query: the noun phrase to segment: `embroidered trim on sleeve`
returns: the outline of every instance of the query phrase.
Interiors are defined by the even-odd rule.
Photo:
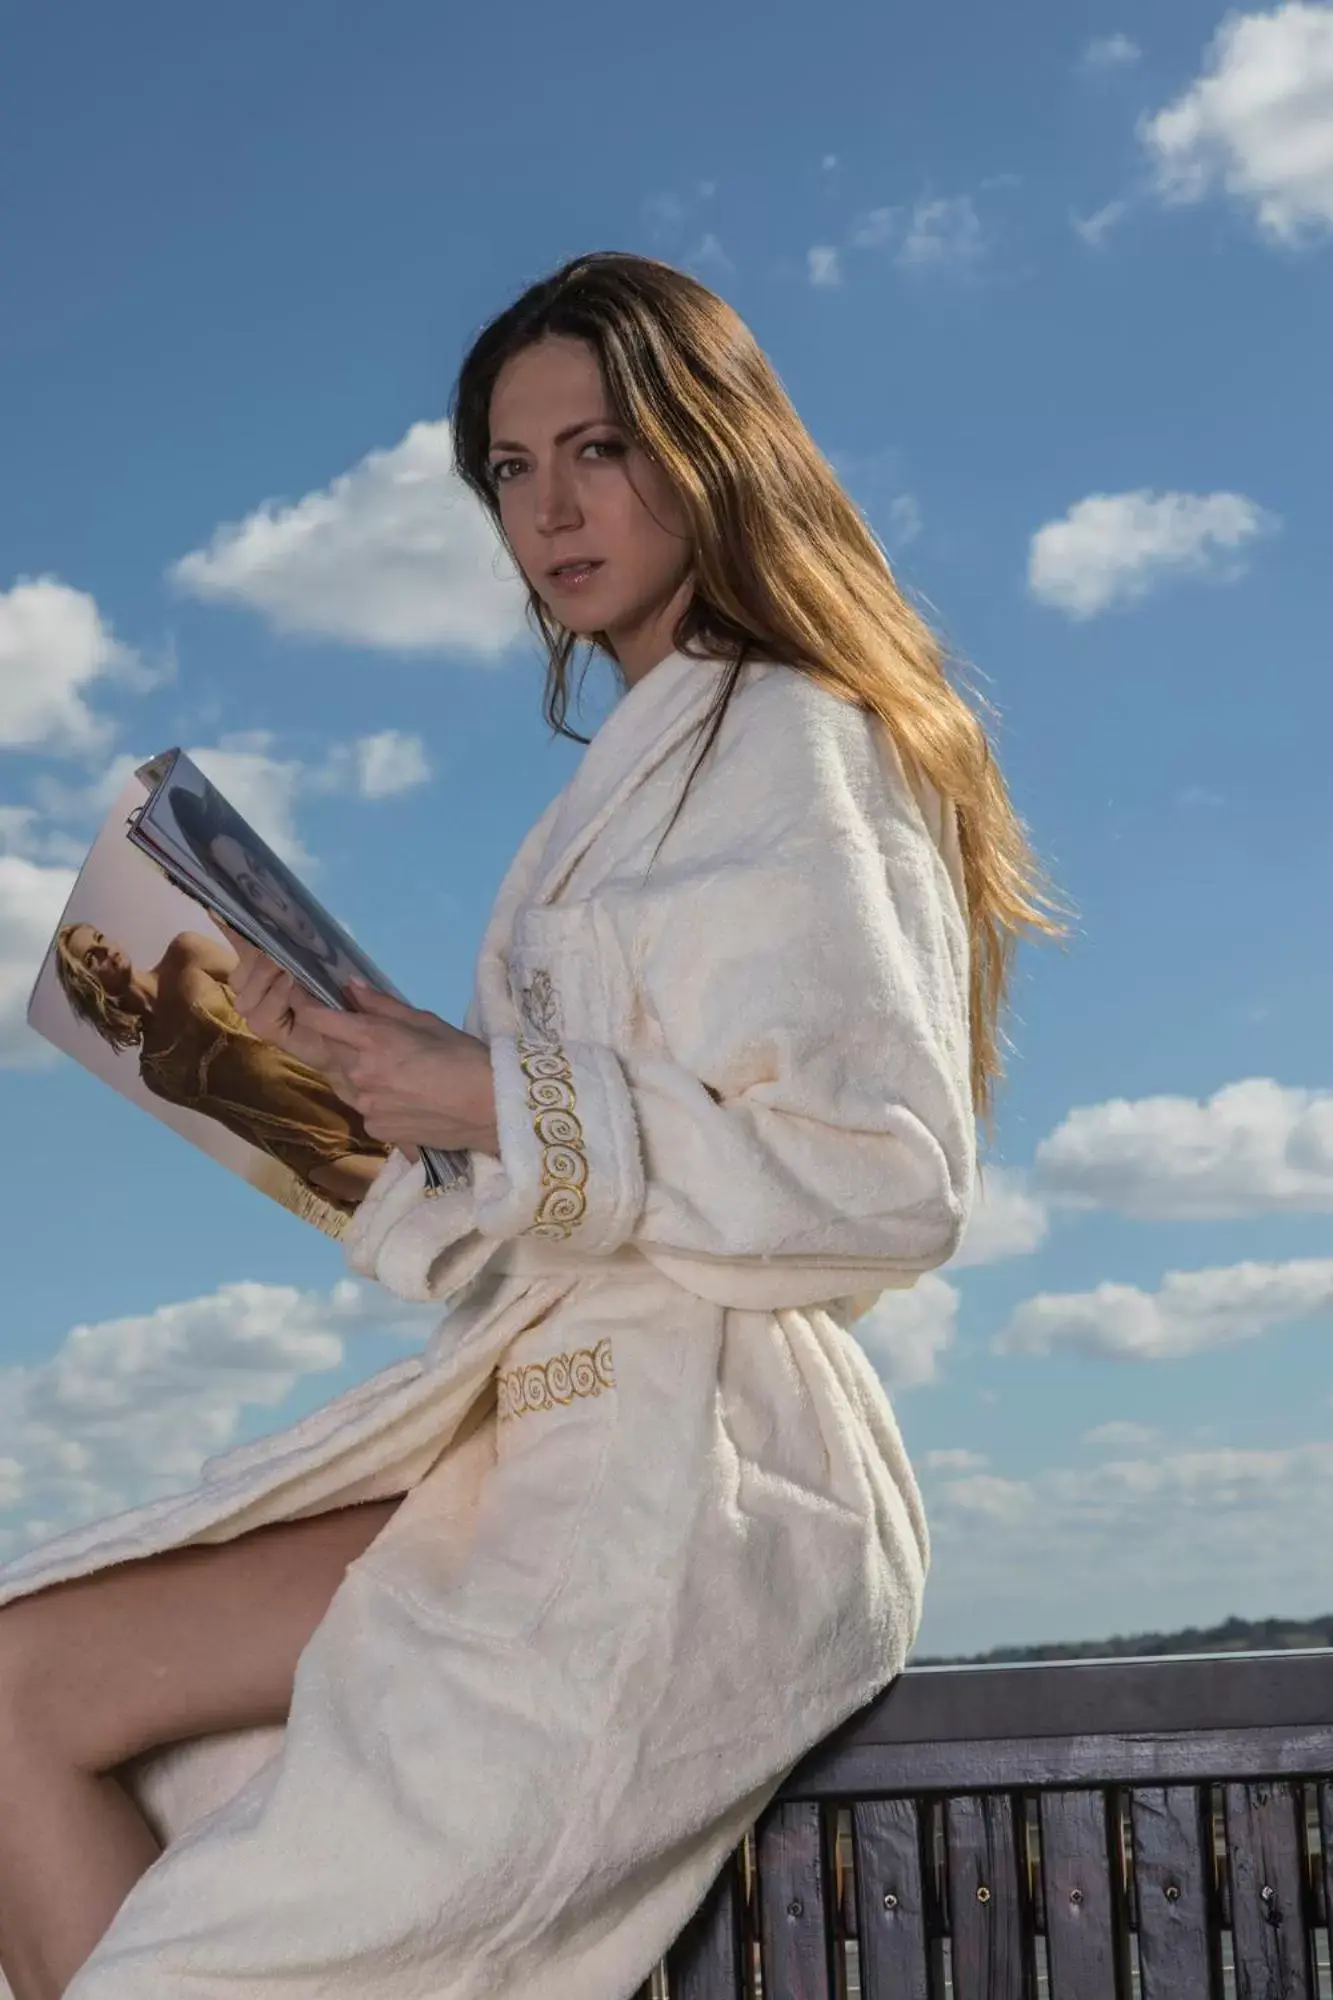
[[[542,1148],[542,1193],[527,1233],[565,1241],[585,1218],[587,1207],[588,1157],[569,1062],[559,1045],[520,1038],[517,1042],[519,1062],[527,1084],[527,1101],[535,1134]]]
[[[544,1362],[526,1364],[515,1370],[497,1372],[497,1421],[507,1421],[532,1412],[545,1411],[570,1404],[576,1397],[595,1397],[615,1384],[610,1338],[602,1338],[594,1348],[553,1355]]]

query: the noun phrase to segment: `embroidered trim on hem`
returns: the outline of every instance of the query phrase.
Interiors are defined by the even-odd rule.
[[[541,1186],[543,1190],[527,1233],[565,1241],[586,1217],[588,1162],[582,1125],[577,1114],[572,1072],[563,1050],[557,1044],[520,1038],[516,1043],[520,1067],[527,1083],[527,1100],[535,1134],[542,1148]]]
[[[497,1421],[507,1421],[532,1412],[545,1411],[570,1404],[576,1397],[594,1397],[615,1386],[610,1338],[602,1338],[594,1348],[553,1355],[544,1362],[526,1364],[514,1371],[497,1370]]]

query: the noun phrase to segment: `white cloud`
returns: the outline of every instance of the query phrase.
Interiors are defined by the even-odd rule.
[[[888,511],[888,539],[895,547],[904,547],[915,541],[921,532],[922,522],[920,506],[914,495],[905,492],[894,497]]]
[[[896,206],[883,206],[864,212],[854,220],[848,235],[849,247],[861,249],[876,249],[885,247],[897,232],[901,212]]]
[[[91,596],[48,576],[20,580],[7,592],[0,592],[0,748],[78,755],[97,751],[108,741],[112,726],[89,706],[88,695],[98,683],[143,688],[151,678],[137,655],[115,637]]]
[[[964,270],[974,267],[984,253],[987,243],[971,196],[964,196],[928,199],[918,202],[913,210],[897,259],[900,264],[913,269]]]
[[[1254,539],[1277,528],[1277,520],[1244,495],[1224,491],[1203,495],[1142,489],[1118,494],[1095,493],[1075,503],[1063,518],[1046,523],[1033,536],[1029,551],[1028,585],[1031,595],[1079,620],[1139,600],[1156,586],[1177,575],[1212,576],[1232,581],[1242,572],[1238,553]]]
[[[807,251],[807,269],[810,283],[817,288],[837,288],[842,282],[840,251],[833,245],[814,245]]]
[[[927,1273],[910,1290],[886,1292],[871,1310],[854,1323],[853,1333],[886,1385],[895,1391],[933,1383],[937,1378],[939,1360],[955,1338],[958,1298],[955,1288],[933,1273]]]
[[[1076,1107],[1036,1149],[1033,1174],[1041,1189],[1064,1206],[1109,1210],[1140,1220],[1228,1220],[1269,1214],[1333,1212],[1333,1093],[1283,1086],[1268,1078],[1251,1078],[1224,1086],[1206,1100],[1166,1095]]]
[[[1112,1420],[1083,1433],[1082,1443],[1096,1447],[1110,1449],[1147,1449],[1158,1442],[1160,1434],[1155,1428],[1127,1420]]]
[[[1016,1169],[990,1165],[981,1179],[963,1240],[949,1267],[953,1269],[982,1265],[1034,1252],[1045,1240],[1050,1226],[1046,1201],[1029,1188],[1027,1175]]]
[[[1167,1272],[1157,1293],[1108,1281],[1084,1293],[1040,1294],[1019,1304],[991,1345],[997,1353],[1033,1355],[1070,1352],[1101,1358],[1152,1361],[1178,1358],[1261,1337],[1281,1325],[1333,1313],[1333,1259],[1310,1258],[1278,1263],[1245,1262],[1202,1270]]]
[[[733,260],[725,250],[716,234],[708,231],[685,261],[690,268],[700,275],[708,274],[718,278],[733,275],[736,268]]]
[[[1333,226],[1333,6],[1290,1],[1269,11],[1229,14],[1216,33],[1200,73],[1174,102],[1141,123],[1140,134],[1156,170],[1158,190],[1167,202],[1194,202],[1219,187],[1254,214],[1261,231],[1272,240],[1293,246],[1319,239]]]
[[[960,1474],[982,1471],[987,1463],[985,1456],[964,1448],[930,1449],[921,1455],[920,1463],[925,1470],[933,1472],[951,1472]]]
[[[1333,1440],[1279,1446],[1151,1447],[1088,1463],[1058,1464],[1017,1479],[988,1474],[925,1478],[934,1557],[920,1652],[972,1652],[998,1645],[1107,1638],[1219,1622],[1227,1616],[1313,1615],[1330,1609],[1326,1543],[1310,1528],[1333,1510]]]
[[[399,794],[428,781],[432,771],[420,736],[387,730],[357,740],[353,746],[357,789],[362,798],[375,799]]]
[[[1089,216],[1083,218],[1076,213],[1070,213],[1072,226],[1081,239],[1092,249],[1100,248],[1113,228],[1121,221],[1128,211],[1128,204],[1122,200],[1112,200]]]
[[[1122,32],[1114,33],[1092,39],[1084,48],[1079,60],[1079,67],[1088,72],[1104,72],[1129,67],[1140,60],[1142,52],[1138,44]]]
[[[206,547],[183,556],[170,571],[178,586],[198,597],[241,604],[259,612],[281,631],[403,652],[459,651],[483,658],[498,657],[524,633],[524,595],[511,562],[482,507],[452,473],[450,426],[444,420],[414,424],[395,447],[370,453],[324,488],[289,504],[269,500],[240,523],[219,527]]]
[[[301,1379],[339,1366],[347,1335],[376,1331],[426,1334],[426,1314],[385,1300],[383,1294],[345,1278],[326,1294],[255,1282],[228,1283],[209,1295],[163,1306],[149,1313],[73,1328],[48,1361],[0,1370],[0,1468],[0,1501],[12,1509],[2,1537],[16,1546],[196,1482],[203,1460],[234,1443],[247,1410],[276,1410]]]
[[[74,870],[61,866],[47,866],[15,853],[0,853],[0,1066],[33,1067],[54,1059],[54,1051],[25,1025],[26,1003],[47,945],[75,879]]]

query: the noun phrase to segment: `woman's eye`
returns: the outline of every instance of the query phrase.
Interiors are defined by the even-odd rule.
[[[495,484],[505,483],[510,476],[510,468],[516,467],[520,469],[523,461],[513,458],[492,462],[490,470],[492,478]]]
[[[626,447],[622,441],[615,439],[606,439],[602,440],[590,440],[583,449],[607,454],[610,458],[623,457]]]

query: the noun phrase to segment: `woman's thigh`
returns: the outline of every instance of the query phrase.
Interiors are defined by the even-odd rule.
[[[299,1656],[327,1609],[347,1567],[381,1530],[400,1502],[392,1499],[363,1503],[305,1519],[263,1527],[223,1544],[178,1549],[56,1585],[0,1609],[0,1707],[5,1729],[30,1750],[40,1747],[83,1769],[105,1771],[150,1748],[193,1735],[286,1720]]]

